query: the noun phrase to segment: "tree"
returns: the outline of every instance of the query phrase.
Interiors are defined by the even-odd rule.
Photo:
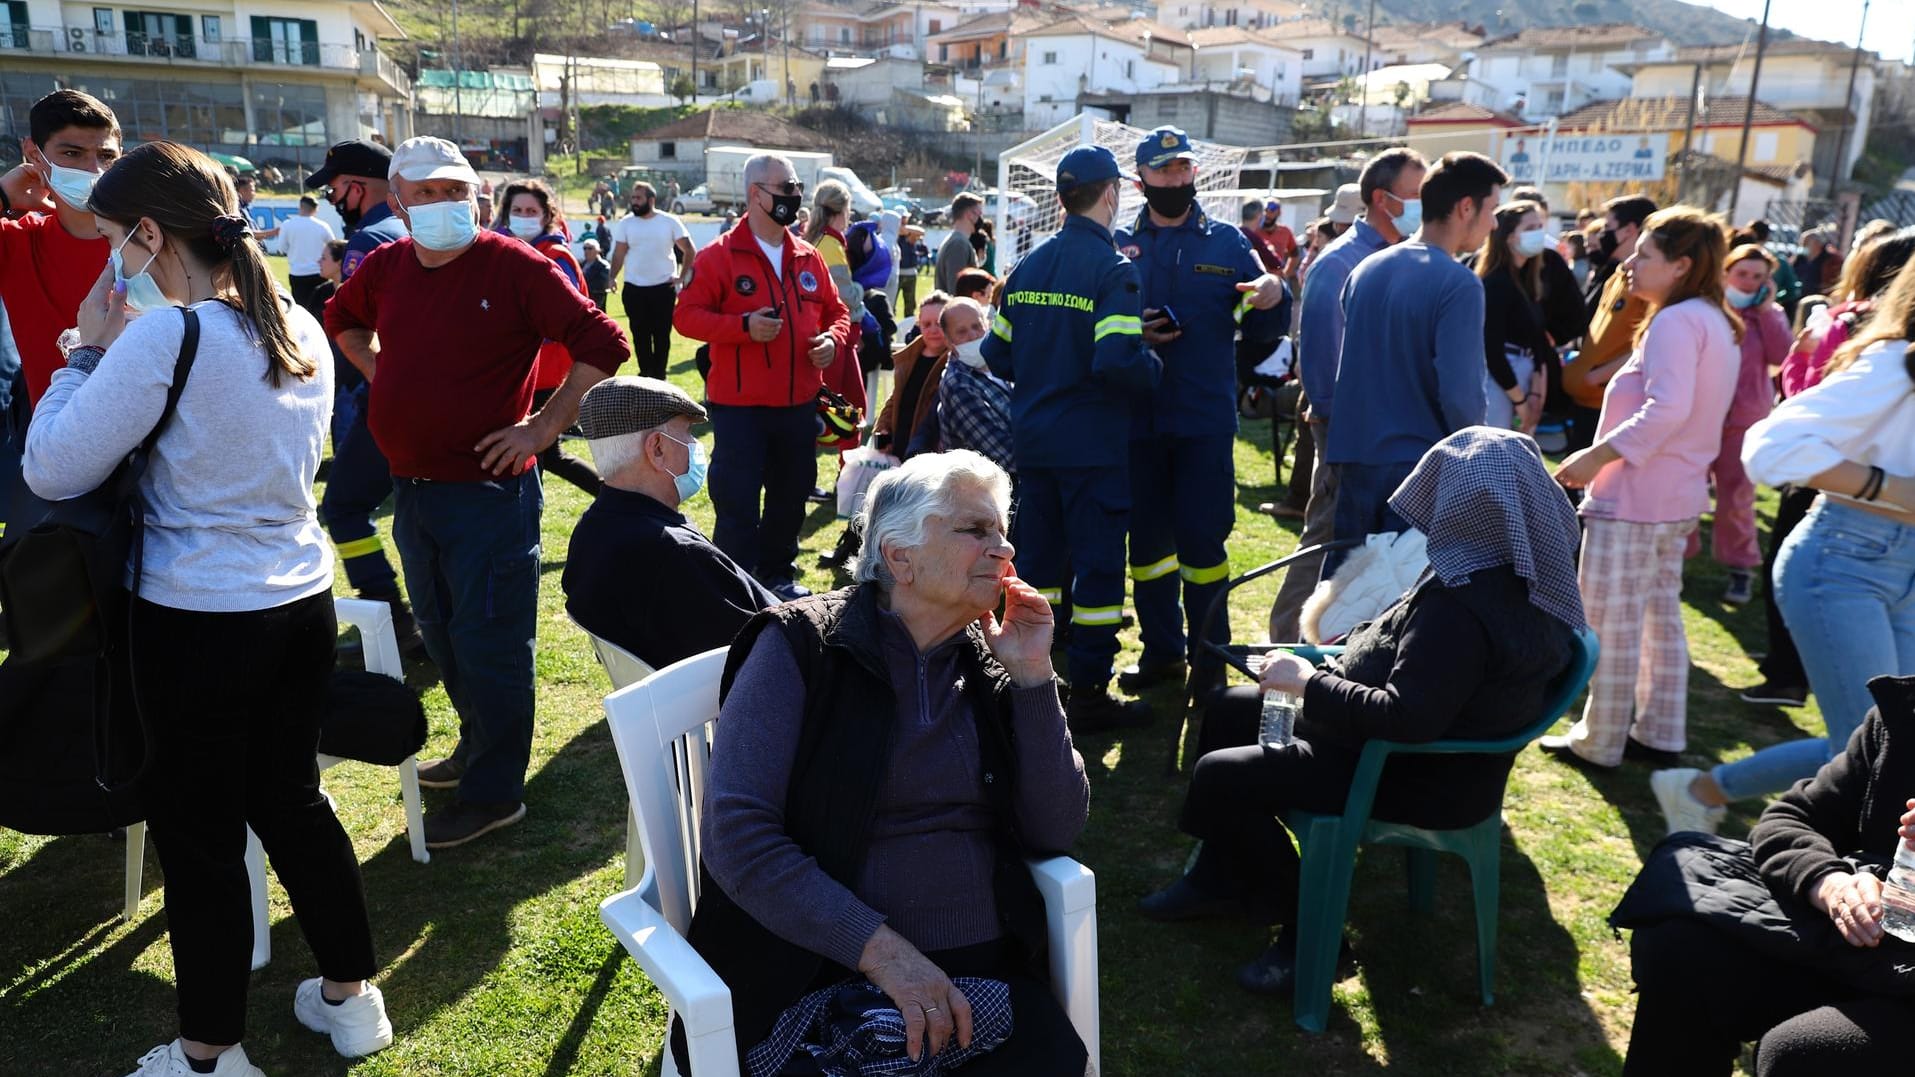
[[[690,21],[692,6],[690,0],[646,0],[639,10],[662,31],[671,32]]]
[[[672,82],[669,91],[670,95],[679,100],[681,104],[689,100],[695,94],[695,89],[689,74],[680,73]]]
[[[1403,109],[1414,91],[1408,81],[1399,81],[1395,86],[1393,92],[1393,99],[1395,106],[1399,109]]]

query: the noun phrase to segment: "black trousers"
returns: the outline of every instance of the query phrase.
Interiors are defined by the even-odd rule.
[[[1049,986],[1025,972],[1004,941],[992,942],[924,954],[950,978],[969,977],[997,979],[1009,987],[1014,1029],[1011,1037],[994,1050],[950,1072],[963,1077],[1082,1077],[1089,1053]],[[859,975],[827,960],[812,989],[828,986]]]
[[[563,451],[563,437],[538,453],[538,466],[548,474],[561,478],[594,497],[602,486],[602,480],[591,463],[583,459],[569,455]],[[555,394],[555,389],[535,390],[532,409],[537,412]]]
[[[1567,425],[1565,431],[1567,453],[1590,447],[1593,442],[1600,419],[1600,409],[1571,404],[1566,410]]]
[[[621,292],[624,309],[632,330],[632,340],[639,375],[663,380],[666,376],[676,292],[671,282],[653,286],[639,286],[628,283],[624,284]]]
[[[1776,602],[1775,565],[1779,551],[1789,536],[1803,520],[1819,495],[1815,489],[1803,487],[1788,487],[1783,490],[1779,500],[1763,567],[1765,583],[1763,597],[1768,643],[1767,655],[1757,666],[1765,681],[1776,685],[1807,687],[1808,681],[1800,656]]]
[[[377,969],[359,866],[350,840],[320,790],[315,753],[334,659],[336,620],[329,592],[272,609],[235,613],[200,613],[137,601],[132,619],[133,661],[139,699],[155,738],[156,759],[143,784],[149,827],[161,863],[182,1037],[214,1044],[233,1044],[243,1039],[253,931],[250,892],[244,860],[247,826],[257,834],[286,893],[323,976],[343,982],[369,978]]]
[[[1698,920],[1670,920],[1634,931],[1631,960],[1639,994],[1624,1070],[1625,1077],[1729,1075],[1744,1043],[1756,1040],[1756,1077],[1821,1077],[1828,1074],[1906,1072],[1915,1046],[1915,1003],[1903,998],[1858,994],[1801,966],[1783,963],[1746,947],[1736,937]]]
[[[311,275],[289,275],[290,290],[295,303],[305,308],[313,292],[317,290],[324,280],[323,274]]]
[[[1251,909],[1268,914],[1271,923],[1296,924],[1300,858],[1280,818],[1294,810],[1321,813],[1342,812],[1359,756],[1341,746],[1313,744],[1301,738],[1282,751],[1267,751],[1255,741],[1262,699],[1253,689],[1233,689],[1206,710],[1199,747],[1208,749],[1196,765],[1179,821],[1180,830],[1205,842],[1189,880],[1207,895],[1242,898]]]

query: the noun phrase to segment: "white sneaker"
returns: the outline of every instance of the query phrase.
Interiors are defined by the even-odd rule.
[[[338,1005],[329,1005],[323,997],[320,977],[301,982],[295,993],[294,1012],[301,1024],[313,1031],[329,1034],[336,1051],[344,1057],[352,1058],[372,1054],[390,1045],[393,1040],[393,1030],[385,1010],[382,994],[377,987],[368,986],[363,994],[350,998]]]
[[[176,1039],[170,1043],[155,1047],[139,1060],[139,1068],[127,1077],[198,1077],[183,1051],[180,1041]],[[242,1046],[236,1044],[220,1055],[213,1073],[217,1077],[264,1077],[262,1071],[250,1064]]]
[[[1661,769],[1652,773],[1650,780],[1651,787],[1664,816],[1668,832],[1691,831],[1714,834],[1726,813],[1726,806],[1706,806],[1690,792],[1691,783],[1702,773],[1694,768]]]

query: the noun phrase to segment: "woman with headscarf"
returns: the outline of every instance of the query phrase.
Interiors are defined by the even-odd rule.
[[[1297,693],[1304,700],[1293,743],[1278,750],[1254,744],[1210,750],[1196,765],[1179,826],[1204,844],[1190,872],[1139,905],[1145,916],[1166,921],[1245,912],[1283,928],[1276,943],[1238,973],[1239,985],[1257,993],[1288,993],[1294,979],[1299,859],[1278,817],[1292,810],[1340,814],[1366,740],[1424,742],[1448,738],[1491,739],[1510,735],[1538,720],[1548,687],[1570,665],[1574,633],[1586,625],[1575,573],[1578,527],[1574,509],[1549,476],[1535,441],[1516,432],[1478,426],[1458,431],[1432,447],[1390,499],[1390,507],[1427,535],[1430,568],[1394,606],[1350,634],[1346,651],[1317,669],[1293,654],[1276,652],[1262,671],[1259,689]],[[1386,764],[1372,817],[1438,829],[1472,825],[1499,809],[1513,755],[1406,755]],[[1231,711],[1256,710],[1258,695],[1234,688],[1205,717],[1253,730]]]

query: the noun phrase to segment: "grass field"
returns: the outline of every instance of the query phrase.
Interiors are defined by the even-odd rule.
[[[1595,780],[1529,750],[1518,759],[1507,796],[1497,1005],[1479,1006],[1467,876],[1457,861],[1442,864],[1434,917],[1406,913],[1400,858],[1381,851],[1360,862],[1349,922],[1361,968],[1338,986],[1328,1033],[1312,1038],[1295,1030],[1287,1003],[1241,994],[1232,971],[1266,940],[1242,923],[1168,927],[1142,920],[1132,905],[1178,872],[1191,846],[1172,825],[1188,773],[1170,774],[1172,699],[1149,729],[1079,739],[1094,788],[1089,826],[1075,854],[1099,876],[1104,1069],[1115,1076],[1253,1074],[1616,1074],[1632,1010],[1627,948],[1603,921],[1663,828],[1639,764]],[[270,1077],[349,1073],[356,1077],[655,1074],[666,1005],[597,921],[597,902],[621,887],[625,807],[619,770],[599,705],[608,685],[580,632],[564,618],[559,580],[570,532],[588,499],[561,481],[547,482],[538,651],[538,723],[523,825],[420,865],[409,860],[394,772],[348,763],[325,779],[362,862],[387,1002],[398,1036],[393,1048],[350,1066],[291,1016],[293,986],[315,971],[277,881],[273,882],[273,962],[254,977],[247,1052]],[[120,923],[121,843],[104,836],[50,839],[0,832],[0,1075],[119,1076],[149,1047],[175,1035],[174,1000],[157,861],[148,856],[146,897],[134,922]],[[1765,647],[1760,609],[1721,606],[1722,574],[1705,560],[1691,565],[1686,619],[1696,666],[1690,688],[1690,759],[1700,765],[1820,729],[1815,712],[1751,707],[1735,701],[1732,689],[1758,680],[1744,652]],[[1273,492],[1268,423],[1244,423],[1237,444],[1238,517],[1229,548],[1238,571],[1293,549],[1296,530],[1254,512]],[[839,530],[828,506],[815,506],[804,531],[806,583],[819,590],[842,582],[814,565]],[[1238,638],[1261,638],[1271,589],[1254,586],[1232,612]],[[425,696],[433,728],[423,758],[451,748],[457,722],[436,685]],[[689,345],[678,342],[670,376],[697,392]],[[711,504],[702,494],[686,508],[707,529]],[[1732,811],[1725,833],[1744,832],[1755,811]]]

